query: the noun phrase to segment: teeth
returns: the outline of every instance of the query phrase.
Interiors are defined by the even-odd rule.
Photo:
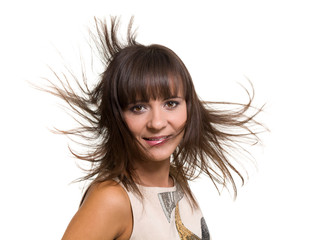
[[[167,138],[168,137],[163,137],[161,138],[146,138],[147,140],[154,141],[159,141]]]

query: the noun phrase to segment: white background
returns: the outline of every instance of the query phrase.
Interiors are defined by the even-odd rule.
[[[195,182],[192,187],[199,201],[214,240],[312,239],[311,152],[311,147],[312,59],[312,7],[310,1],[295,0],[291,1],[264,0],[260,1],[247,0],[217,1],[78,1],[26,1],[18,0],[0,4],[0,95],[1,111],[0,126],[1,130],[0,175],[1,192],[0,203],[0,239],[60,239],[69,221],[77,209],[80,200],[83,184],[69,184],[82,174],[67,149],[68,140],[63,136],[51,134],[48,129],[54,126],[64,127],[72,125],[72,120],[59,105],[59,101],[48,94],[32,89],[27,81],[42,84],[42,77],[53,77],[47,66],[60,70],[64,63],[57,51],[61,52],[65,60],[79,73],[79,51],[88,59],[87,27],[92,25],[93,16],[122,15],[125,25],[131,15],[135,15],[135,24],[138,28],[138,40],[144,44],[157,43],[170,47],[182,58],[192,75],[196,89],[201,98],[209,100],[245,101],[246,97],[238,82],[248,86],[247,77],[252,81],[256,90],[256,104],[266,103],[266,111],[260,118],[272,131],[263,135],[264,146],[251,149],[257,161],[259,170],[251,169],[250,178],[244,187],[240,188],[235,202],[225,190],[220,197],[205,177]]]

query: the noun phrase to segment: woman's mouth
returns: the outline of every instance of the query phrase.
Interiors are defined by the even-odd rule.
[[[162,136],[152,137],[147,138],[145,137],[143,138],[149,146],[154,146],[158,145],[156,146],[163,144],[169,140],[170,139],[170,135],[166,136]]]

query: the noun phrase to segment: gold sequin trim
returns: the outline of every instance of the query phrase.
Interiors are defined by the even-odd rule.
[[[198,236],[193,233],[188,229],[185,227],[181,220],[180,214],[179,211],[179,204],[177,203],[175,211],[175,222],[177,230],[179,234],[181,240],[201,240]]]

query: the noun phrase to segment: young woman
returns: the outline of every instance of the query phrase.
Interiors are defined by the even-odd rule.
[[[54,84],[49,91],[65,100],[81,116],[88,122],[77,129],[62,132],[82,137],[89,142],[90,152],[84,153],[72,152],[77,158],[91,162],[92,167],[83,180],[92,179],[77,212],[69,224],[62,240],[129,239],[210,239],[207,225],[187,182],[197,177],[199,173],[207,174],[216,186],[220,184],[224,186],[232,185],[236,195],[236,189],[232,174],[237,174],[243,181],[243,177],[230,161],[229,150],[243,139],[257,138],[256,133],[250,130],[250,126],[259,124],[253,118],[260,110],[250,117],[246,116],[246,111],[251,108],[252,96],[248,104],[236,104],[236,110],[221,111],[211,107],[215,104],[200,101],[195,91],[190,74],[179,57],[169,48],[159,45],[144,46],[136,42],[131,20],[129,24],[126,44],[117,39],[119,20],[112,17],[110,27],[106,22],[96,21],[97,33],[94,37],[105,67],[100,80],[94,88],[90,88],[84,79],[85,86],[79,85],[80,92],[75,91],[61,79],[62,89]],[[230,103],[221,103],[228,107]]]

